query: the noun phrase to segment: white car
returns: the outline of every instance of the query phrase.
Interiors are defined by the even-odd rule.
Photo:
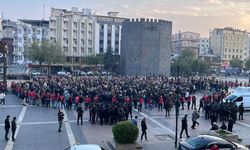
[[[39,72],[32,72],[31,74],[35,76],[40,75],[42,74]]]
[[[56,73],[59,75],[70,75],[70,72],[60,71]]]
[[[87,144],[85,145],[77,145],[70,147],[71,148],[67,150],[105,150],[103,149],[98,145],[92,144]]]

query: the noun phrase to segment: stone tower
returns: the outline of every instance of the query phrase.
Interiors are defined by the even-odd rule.
[[[121,74],[126,75],[165,75],[170,76],[171,54],[171,44],[172,26],[172,22],[167,21],[163,20],[149,19],[135,19],[129,20],[129,19],[124,21],[122,26],[121,49]]]

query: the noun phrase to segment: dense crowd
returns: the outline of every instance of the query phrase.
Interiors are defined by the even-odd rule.
[[[180,104],[180,109],[188,108],[186,109],[196,109],[205,111],[205,119],[211,119],[211,122],[217,122],[217,119],[224,121],[229,119],[229,117],[236,119],[235,115],[238,109],[233,103],[222,103],[222,99],[228,94],[228,89],[232,87],[243,86],[249,86],[249,83],[238,83],[237,79],[235,82],[220,81],[213,79],[199,77],[179,78],[170,78],[162,76],[140,77],[126,77],[118,76],[114,77],[108,76],[91,77],[57,76],[50,76],[46,77],[35,77],[31,80],[26,82],[12,82],[11,86],[12,92],[18,96],[24,105],[29,104],[45,107],[58,108],[69,110],[76,110],[80,106],[84,106],[84,110],[89,110],[91,124],[95,124],[97,119],[102,124],[115,124],[117,121],[126,120],[130,117],[132,120],[132,108],[136,109],[140,112],[143,109],[147,109],[150,111],[156,108],[159,111],[166,110],[166,116],[169,116],[172,109],[175,103],[176,98]],[[205,94],[199,101],[194,94],[198,91],[211,91],[210,94]],[[199,106],[195,105],[199,102]]]

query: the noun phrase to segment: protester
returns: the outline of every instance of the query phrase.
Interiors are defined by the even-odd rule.
[[[10,119],[9,121],[10,116],[8,114],[5,120],[5,140],[8,141],[9,140],[8,136],[10,127]]]

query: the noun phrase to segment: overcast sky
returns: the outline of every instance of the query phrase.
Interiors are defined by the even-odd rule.
[[[208,36],[209,30],[218,27],[224,27],[228,26],[250,31],[250,0],[1,0],[0,12],[3,12],[5,18],[16,20],[17,19],[42,19],[43,15],[43,4],[45,4],[45,19],[49,18],[51,7],[60,8],[71,9],[71,7],[77,7],[80,9],[85,8],[89,8],[97,14],[103,15],[110,11],[118,11],[121,17],[134,18],[138,17],[166,19],[173,22],[173,33],[177,33],[179,30],[184,31],[191,31],[199,33],[203,36]]]

